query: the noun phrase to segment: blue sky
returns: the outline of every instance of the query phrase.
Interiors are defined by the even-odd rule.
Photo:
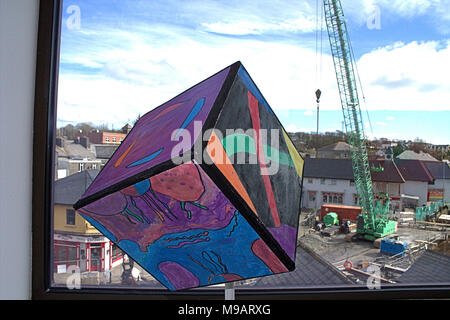
[[[334,71],[326,32],[319,29],[325,26],[316,15],[316,0],[282,1],[241,1],[65,0],[63,10],[58,109],[58,125],[87,121],[119,128],[207,77],[238,60],[242,62],[288,131],[316,131],[316,107],[314,93],[318,87],[322,90],[319,132],[341,130],[342,116]],[[450,81],[450,0],[341,0],[360,75],[365,101],[361,104],[367,136],[406,139],[421,138],[436,144],[450,144]],[[369,113],[371,128],[366,114],[366,108]]]

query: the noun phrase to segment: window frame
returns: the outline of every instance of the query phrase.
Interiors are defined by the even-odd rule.
[[[53,267],[51,258],[53,247],[53,204],[54,160],[56,121],[56,113],[59,65],[59,58],[62,12],[62,0],[57,0],[40,1],[39,8],[38,37],[37,41],[33,133],[32,220],[32,299],[42,300],[61,299],[158,299],[224,299],[224,292],[222,288],[206,288],[183,291],[171,292],[165,289],[140,289],[125,287],[121,288],[93,287],[72,290],[61,286],[52,286],[50,274]],[[415,298],[444,298],[449,296],[450,288],[444,285],[420,286],[395,284],[395,286],[385,286],[380,290],[370,290],[364,286],[360,286],[301,288],[284,288],[264,289],[236,288],[236,296],[245,299],[330,299],[355,299],[368,298],[372,299]]]

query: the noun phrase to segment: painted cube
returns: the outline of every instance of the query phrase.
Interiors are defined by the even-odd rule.
[[[264,276],[291,271],[295,268],[295,252],[301,199],[303,160],[271,108],[241,63],[236,62],[141,117],[82,197],[74,206],[83,217],[125,252],[137,263],[171,291]]]

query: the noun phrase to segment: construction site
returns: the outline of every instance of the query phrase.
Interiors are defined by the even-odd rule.
[[[343,273],[356,284],[365,284],[370,276],[382,283],[402,283],[402,279],[417,261],[426,253],[430,253],[445,256],[450,260],[450,248],[449,237],[450,227],[448,211],[448,204],[433,204],[425,208],[407,209],[392,217],[397,226],[394,232],[384,237],[369,241],[358,236],[357,229],[357,216],[351,217],[342,213],[345,218],[339,219],[340,215],[332,212],[321,217],[322,209],[317,213],[313,211],[302,212],[302,220],[299,230],[299,241],[309,247]],[[428,275],[415,272],[413,279],[408,279],[407,283],[428,283],[433,274],[433,270],[437,273],[440,266],[448,269],[449,265],[440,265],[438,260],[435,265],[428,262],[428,270],[422,272],[432,272]],[[347,206],[333,206],[335,210],[343,212],[350,208]],[[361,208],[353,207],[356,212]]]

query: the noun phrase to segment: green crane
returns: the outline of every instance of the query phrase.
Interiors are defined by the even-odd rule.
[[[359,203],[362,208],[362,214],[358,217],[357,226],[357,234],[361,237],[368,240],[374,240],[395,232],[396,221],[388,220],[387,215],[389,211],[389,197],[383,201],[378,201],[375,205],[374,200],[373,189],[361,113],[354,71],[354,67],[352,51],[348,35],[343,12],[340,0],[323,0],[324,6],[325,17],[329,39],[339,91],[348,143],[352,146],[351,151],[352,166]]]

